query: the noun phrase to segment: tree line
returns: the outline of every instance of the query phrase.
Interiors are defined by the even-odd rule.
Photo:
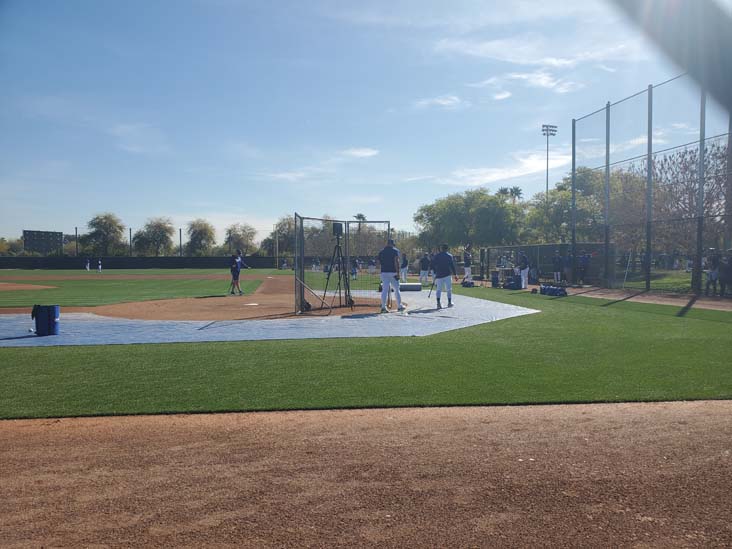
[[[224,241],[217,245],[214,226],[204,219],[196,219],[189,222],[186,226],[185,232],[187,240],[181,249],[176,237],[177,232],[170,218],[164,217],[149,218],[142,228],[133,233],[131,244],[126,232],[127,228],[116,214],[107,212],[96,215],[87,223],[87,232],[79,235],[77,243],[75,235],[64,235],[63,255],[76,255],[77,245],[79,256],[121,256],[128,255],[131,247],[134,254],[141,256],[169,256],[173,255],[204,256],[228,255],[239,248],[245,256],[259,252],[255,241],[256,229],[247,223],[236,223],[228,226],[225,231]],[[38,255],[30,252],[24,252],[22,239],[9,240],[0,237],[0,255]]]
[[[420,207],[414,216],[420,245],[431,249],[442,243],[455,247],[470,243],[484,247],[570,242],[572,227],[572,180],[569,174],[546,193],[538,193],[528,201],[521,201],[520,188],[500,188],[495,194],[480,188],[452,194]],[[686,148],[655,156],[652,168],[653,189],[651,200],[653,248],[659,252],[689,254],[695,253],[698,206],[698,178],[699,148]],[[645,248],[646,228],[646,158],[611,168],[609,184],[609,217],[610,239],[618,252],[637,252]],[[703,246],[721,248],[729,245],[732,238],[732,174],[727,165],[729,157],[727,144],[718,140],[706,144],[703,205],[704,217]],[[605,227],[605,170],[578,167],[575,176],[576,236],[578,242],[603,242]]]

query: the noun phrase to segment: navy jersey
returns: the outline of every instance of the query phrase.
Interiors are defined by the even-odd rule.
[[[471,267],[472,265],[472,255],[469,251],[465,251],[463,255],[463,262],[465,267]]]
[[[563,262],[561,257],[557,255],[555,255],[552,260],[552,261],[554,272],[559,272],[561,271]]]
[[[430,265],[430,261],[429,257],[423,257],[420,261],[420,267],[422,271],[426,271],[429,269]]]
[[[381,267],[381,272],[392,273],[396,273],[396,260],[399,255],[399,250],[395,248],[387,246],[379,253],[378,257]]]
[[[234,257],[236,258],[232,258],[230,269],[231,273],[239,273],[241,269],[242,261],[241,257]]]
[[[436,278],[443,278],[452,275],[456,276],[456,270],[453,256],[447,252],[440,252],[433,257],[432,262],[432,269],[434,272]]]
[[[408,267],[408,258],[406,254],[402,254],[401,263],[401,267],[402,269]]]

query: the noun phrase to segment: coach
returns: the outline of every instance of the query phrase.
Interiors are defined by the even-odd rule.
[[[453,256],[448,251],[448,244],[442,244],[440,252],[433,257],[431,266],[434,273],[437,290],[436,292],[437,302],[437,309],[442,309],[441,302],[441,297],[443,288],[447,292],[448,300],[448,307],[452,307],[452,290],[451,273],[457,283],[458,278],[456,273],[456,269]]]

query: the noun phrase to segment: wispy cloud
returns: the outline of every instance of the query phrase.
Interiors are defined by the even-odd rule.
[[[167,139],[162,131],[149,124],[139,123],[131,124],[117,124],[111,127],[107,128],[106,132],[117,139],[117,147],[122,150],[130,153],[152,155],[170,153],[170,148]]]
[[[507,99],[508,98],[512,96],[512,93],[509,91],[504,91],[506,90],[493,94],[493,99],[498,101]]]
[[[481,186],[504,181],[523,176],[540,173],[546,170],[546,155],[536,152],[517,152],[512,155],[514,163],[501,167],[462,168],[455,170],[447,177],[439,181],[445,184],[463,186]],[[571,161],[571,155],[565,154],[554,154],[549,156],[549,169],[555,169],[569,165]]]
[[[254,158],[258,158],[262,156],[262,151],[247,141],[234,141],[224,145],[224,152],[228,155],[237,158],[246,158],[250,159]]]
[[[504,99],[512,95],[509,91],[501,89],[507,86],[511,82],[519,82],[529,87],[548,89],[553,91],[559,94],[563,94],[575,91],[585,86],[582,83],[562,78],[557,77],[545,69],[540,69],[532,72],[514,72],[492,77],[479,82],[467,84],[468,87],[481,88],[491,87],[502,90],[493,96],[496,99]]]
[[[470,102],[466,101],[455,95],[442,95],[437,97],[422,99],[415,102],[414,107],[422,109],[434,107],[449,110],[454,110],[462,108],[467,108],[470,106]]]
[[[351,148],[341,151],[342,156],[357,158],[367,158],[375,156],[379,154],[379,151],[372,148],[363,147],[359,148]]]
[[[437,41],[434,46],[434,51],[447,54],[454,54],[498,61],[519,65],[552,68],[572,68],[581,63],[613,60],[620,61],[635,60],[639,52],[635,42],[623,43],[614,43],[604,46],[553,45],[547,42],[547,37],[535,34],[523,34],[503,38],[488,40],[479,40],[460,38],[447,38]],[[553,51],[552,55],[546,54]]]

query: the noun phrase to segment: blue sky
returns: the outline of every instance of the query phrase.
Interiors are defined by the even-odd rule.
[[[359,212],[411,231],[413,213],[422,205],[450,193],[476,187],[520,186],[526,198],[544,189],[546,161],[542,122],[560,126],[550,148],[551,181],[557,180],[569,170],[571,120],[681,72],[605,1],[386,1],[382,2],[189,0],[148,2],[3,0],[0,11],[0,236],[17,238],[23,229],[60,230],[70,234],[97,213],[112,211],[136,231],[151,216],[171,216],[177,228],[193,218],[206,217],[221,232],[230,223],[248,222],[265,236],[279,216],[293,213],[347,217]],[[693,140],[698,127],[698,89],[684,78],[659,91],[654,141],[660,147]],[[642,100],[619,107],[612,153],[629,155],[644,148],[644,104]],[[587,164],[604,148],[604,115],[585,121],[580,137]],[[727,116],[710,100],[707,135],[726,132]]]

